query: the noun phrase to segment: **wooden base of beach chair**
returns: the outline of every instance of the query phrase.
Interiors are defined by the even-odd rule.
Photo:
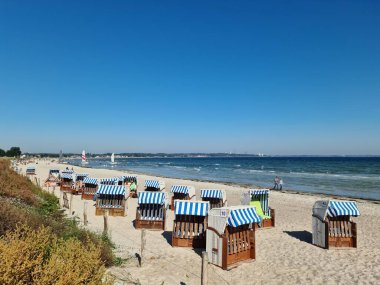
[[[149,204],[151,205],[140,205],[140,206],[136,208],[136,218],[134,222],[135,229],[163,230],[165,230],[166,214],[166,210],[163,205],[155,205]],[[143,212],[143,216],[140,214],[139,210]],[[145,219],[143,217],[150,217]]]
[[[82,193],[82,198],[81,196],[82,200],[93,200],[94,198],[94,196],[95,194],[86,193]]]
[[[73,190],[71,186],[61,185],[60,188],[61,191],[72,193],[72,189]]]
[[[275,210],[271,208],[268,209],[270,209],[271,219],[264,219],[261,224],[261,226],[260,228],[258,224],[255,224],[255,229],[266,228],[271,228],[275,227]]]
[[[206,248],[206,235],[207,221],[207,217],[196,216],[178,215],[173,222],[172,241],[172,247],[183,247],[202,248]]]
[[[140,229],[159,230],[165,230],[165,221],[160,221],[142,220],[138,220],[136,219],[134,224],[136,229]]]
[[[188,239],[184,238],[172,237],[172,246],[175,247],[181,247],[200,248],[206,248],[206,238],[194,238]]]
[[[96,207],[96,210],[95,215],[97,216],[101,216],[103,215],[105,210],[108,210],[108,215],[111,216],[125,216],[125,208],[102,208]]]
[[[235,228],[228,226],[226,229],[225,233],[222,237],[222,246],[223,244],[222,253],[223,251],[222,260],[222,268],[226,270],[236,265],[241,262],[246,261],[255,260],[255,229],[249,229],[248,225],[245,225]]]
[[[325,222],[326,238],[326,249],[335,248],[357,248],[357,227],[356,223],[350,221],[345,217],[337,217]]]

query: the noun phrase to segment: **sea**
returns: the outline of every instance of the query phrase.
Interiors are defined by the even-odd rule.
[[[87,167],[114,169],[138,173],[143,173],[175,178],[182,178],[217,182],[230,183],[248,186],[254,185],[271,189],[274,185],[274,179],[277,175],[283,179],[283,189],[301,192],[317,193],[331,195],[374,200],[380,200],[380,157],[150,157],[148,158],[115,158],[116,164],[111,164],[109,158],[89,158]],[[75,165],[80,165],[80,160],[72,160],[68,163]]]

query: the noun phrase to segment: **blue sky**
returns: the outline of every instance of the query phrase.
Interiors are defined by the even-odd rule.
[[[61,1],[0,1],[0,149],[16,145],[29,152],[79,152],[84,148],[92,152],[239,152],[277,154],[380,154],[380,1]]]

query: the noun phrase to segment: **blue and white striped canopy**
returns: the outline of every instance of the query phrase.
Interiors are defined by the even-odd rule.
[[[247,224],[254,223],[260,223],[261,219],[256,212],[255,208],[253,207],[246,207],[244,208],[234,209],[230,210],[229,216],[227,220],[227,223],[229,226],[236,227]]]
[[[117,183],[118,182],[118,178],[117,177],[114,177],[110,178],[101,178],[100,180],[100,184],[111,185],[113,185]]]
[[[173,185],[171,188],[171,192],[174,193],[179,193],[188,194],[190,189],[190,186],[178,185]]]
[[[269,194],[269,189],[250,189],[249,192],[251,196],[267,195]]]
[[[156,180],[145,180],[145,187],[148,187],[160,189],[160,182]]]
[[[90,174],[82,173],[77,173],[76,176],[79,177],[88,177],[89,175]]]
[[[61,176],[62,179],[73,179],[73,174],[66,173],[62,173]]]
[[[269,204],[269,189],[250,189],[249,192],[251,199],[252,200],[256,200],[256,199],[260,201],[261,207],[265,215],[270,215]]]
[[[176,200],[175,201],[175,215],[185,215],[202,216],[206,216],[208,215],[209,207],[209,202],[192,201]]]
[[[210,189],[201,189],[201,198],[216,198],[223,199],[223,192],[222,190]]]
[[[161,205],[165,203],[165,193],[163,192],[138,192],[138,203],[141,204],[159,204]]]
[[[32,167],[27,167],[27,169],[25,170],[30,171],[35,171],[35,167],[31,166]]]
[[[98,179],[96,178],[85,177],[83,181],[83,183],[87,184],[91,184],[96,185],[98,184]]]
[[[49,169],[49,172],[52,173],[58,173],[61,171],[58,169]]]
[[[64,169],[66,170],[62,170],[62,173],[66,173],[71,174],[75,172],[72,170]]]
[[[360,214],[359,209],[358,211],[357,203],[354,201],[337,201],[331,200],[329,203],[327,211],[328,216],[332,217],[343,216],[359,216]]]
[[[125,195],[125,188],[124,186],[112,185],[100,185],[98,190],[96,194],[111,195]]]

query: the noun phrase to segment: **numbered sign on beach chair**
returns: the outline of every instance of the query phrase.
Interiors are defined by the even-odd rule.
[[[208,221],[208,225],[206,237],[206,250],[208,255],[208,259],[211,263],[221,267],[225,270],[239,262],[249,260],[255,260],[255,227],[253,224],[261,223],[261,219],[253,206],[233,206],[231,207],[216,208],[209,210]]]
[[[148,191],[162,191],[165,187],[165,183],[163,181],[153,180],[145,180],[145,190]]]
[[[125,200],[126,194],[126,190],[125,186],[113,185],[100,185],[96,193],[96,215],[103,215],[104,210],[108,210],[110,216],[125,216],[125,211],[126,205]]]
[[[354,201],[325,200],[323,201],[318,201],[313,205],[312,226],[313,230],[312,237],[312,243],[323,248],[328,249],[332,247],[336,247],[343,248],[341,247],[356,248],[357,246],[357,227],[356,223],[352,221],[352,217],[356,217],[360,215],[356,202]]]
[[[213,189],[201,189],[201,195],[202,201],[209,201],[210,203],[210,209],[223,207],[227,206],[227,203],[226,194],[225,190]]]
[[[197,201],[179,200],[175,200],[175,217],[173,223],[172,242],[172,246],[185,247],[202,248],[206,248],[206,240],[207,218],[208,212],[210,207],[209,202]]]
[[[171,193],[173,193],[173,195],[171,199],[171,209],[174,210],[175,204],[174,206],[174,201],[177,200],[190,200],[195,199],[195,188],[191,186],[181,185],[173,185],[171,188]]]
[[[263,228],[268,228],[275,227],[275,210],[269,207],[269,190],[267,189],[250,189],[249,192],[250,201],[249,204],[250,205],[255,207],[258,214],[262,219],[262,223],[260,224],[256,224],[256,226]]]
[[[93,200],[96,193],[98,189],[98,180],[97,178],[85,177],[83,181],[82,198],[84,200]]]
[[[138,192],[138,206],[136,210],[136,214],[135,227],[139,229],[140,228],[161,230],[165,230],[166,214],[166,209],[168,204],[167,193],[163,192]]]

